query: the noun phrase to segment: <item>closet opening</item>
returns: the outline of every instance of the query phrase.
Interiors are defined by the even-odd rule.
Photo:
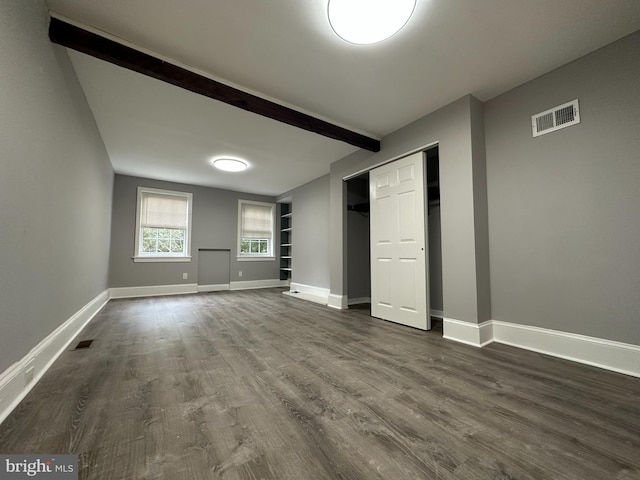
[[[370,202],[369,171],[346,180],[346,233],[347,237],[346,260],[346,290],[349,308],[357,308],[371,312],[371,289]],[[432,329],[442,332],[443,305],[442,282],[441,219],[439,165],[439,150],[437,145],[424,151],[425,221],[428,247],[427,268],[429,278],[427,295],[429,302],[428,307]]]
[[[349,308],[365,309],[370,312],[371,290],[370,261],[370,235],[369,212],[369,172],[361,174],[346,181],[347,202],[346,221],[347,247],[347,294]]]
[[[432,329],[442,331],[443,306],[442,283],[442,266],[441,233],[440,189],[439,172],[439,150],[437,145],[425,151],[427,194],[428,240],[429,252],[428,258],[430,313],[432,324]]]

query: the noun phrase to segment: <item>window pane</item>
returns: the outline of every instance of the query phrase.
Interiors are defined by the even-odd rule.
[[[158,231],[158,237],[161,239],[169,239],[171,236],[171,230],[167,229],[157,229]]]
[[[144,239],[151,238],[155,238],[157,233],[156,230],[158,229],[150,228],[143,228],[143,237]]]
[[[143,249],[142,251],[146,253],[151,253],[156,252],[156,240],[154,239],[144,239],[143,242]]]
[[[244,238],[246,239],[241,239],[240,246],[240,253],[248,255],[268,255],[270,252],[270,240],[266,239],[248,239]]]
[[[171,243],[171,251],[174,253],[182,253],[183,251],[183,247],[184,243],[183,240],[173,240]]]
[[[168,240],[159,240],[158,243],[158,247],[157,251],[163,253],[169,253],[170,251],[170,244],[169,246],[170,241]]]
[[[185,232],[184,230],[179,230],[175,229],[177,230],[172,230],[172,238],[176,240],[184,240]]]

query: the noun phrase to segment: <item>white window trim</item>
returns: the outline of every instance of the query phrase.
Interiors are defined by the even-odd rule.
[[[192,207],[193,193],[166,190],[147,187],[137,186],[137,194],[136,217],[134,256],[132,257],[134,262],[191,262],[191,255]],[[188,204],[188,225],[185,234],[186,255],[174,256],[176,255],[156,255],[152,254],[144,255],[140,255],[140,235],[141,207],[142,197],[144,193],[152,193],[186,197]]]
[[[276,259],[273,255],[261,254],[245,254],[237,257],[236,260],[241,262],[246,261],[275,261]]]
[[[239,199],[238,204],[237,240],[237,261],[275,261],[276,259],[274,254],[276,238],[276,204],[273,203],[254,201]],[[272,212],[272,238],[270,243],[271,251],[266,254],[241,254],[242,215],[242,204],[250,204],[270,207]]]

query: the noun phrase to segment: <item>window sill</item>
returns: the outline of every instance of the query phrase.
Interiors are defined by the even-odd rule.
[[[133,261],[137,263],[139,262],[144,263],[153,263],[174,262],[191,262],[191,256],[185,257],[137,257],[132,257]]]
[[[275,261],[277,257],[271,256],[238,256],[236,260],[241,262],[244,261]]]

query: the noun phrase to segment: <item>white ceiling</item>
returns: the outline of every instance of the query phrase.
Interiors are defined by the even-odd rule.
[[[94,115],[115,171],[122,174],[270,195],[277,195],[328,173],[330,163],[355,151],[355,147],[254,114],[74,51],[68,52]],[[211,167],[210,159],[217,156],[243,157],[251,167],[241,174],[222,172]]]
[[[333,33],[326,17],[326,0],[47,0],[52,12],[204,72],[212,77],[346,127],[379,138],[469,93],[484,101],[607,44],[640,28],[640,0],[419,0],[413,17],[400,33],[383,43],[361,47],[344,42]],[[328,172],[330,163],[354,151],[354,147],[260,117],[74,52],[71,56],[116,172],[259,193],[278,194]],[[219,174],[205,165],[208,158],[222,153],[246,157],[253,166],[246,174]]]

